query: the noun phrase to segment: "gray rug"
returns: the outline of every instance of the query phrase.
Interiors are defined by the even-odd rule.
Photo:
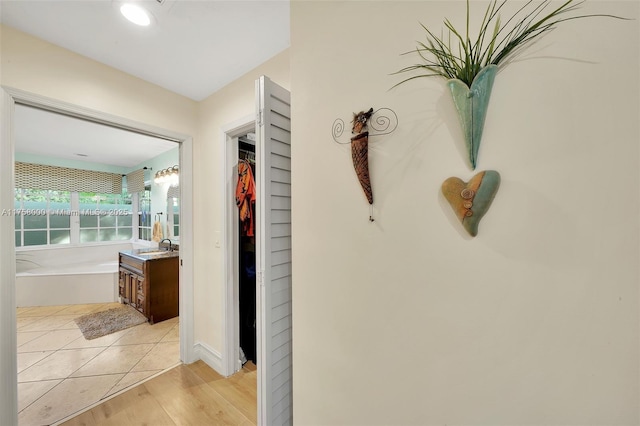
[[[103,311],[87,314],[74,320],[84,335],[85,339],[90,340],[110,334],[143,323],[147,321],[146,317],[131,306],[122,304],[121,306]]]

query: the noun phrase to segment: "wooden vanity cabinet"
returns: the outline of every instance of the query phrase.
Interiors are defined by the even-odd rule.
[[[178,256],[145,259],[121,252],[119,256],[119,293],[122,303],[129,304],[145,315],[151,324],[178,316],[179,292],[179,260]]]

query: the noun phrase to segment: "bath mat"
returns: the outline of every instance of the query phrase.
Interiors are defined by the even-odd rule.
[[[146,322],[148,319],[134,308],[128,305],[123,305],[118,307],[98,312],[86,314],[74,320],[87,340],[91,340],[100,337]]]

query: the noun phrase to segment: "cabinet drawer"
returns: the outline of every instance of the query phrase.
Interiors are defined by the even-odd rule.
[[[131,270],[140,274],[142,274],[143,268],[143,264],[144,262],[142,260],[136,259],[126,256],[121,256],[120,259],[120,266]]]

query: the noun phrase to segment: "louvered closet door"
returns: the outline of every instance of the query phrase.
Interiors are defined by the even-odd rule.
[[[258,423],[265,426],[292,424],[292,314],[291,211],[291,174],[290,93],[263,76],[255,82],[258,101],[256,145],[257,163],[257,185],[258,195],[256,204],[257,220],[257,265],[258,276],[257,297],[259,301],[257,314],[258,342]]]

